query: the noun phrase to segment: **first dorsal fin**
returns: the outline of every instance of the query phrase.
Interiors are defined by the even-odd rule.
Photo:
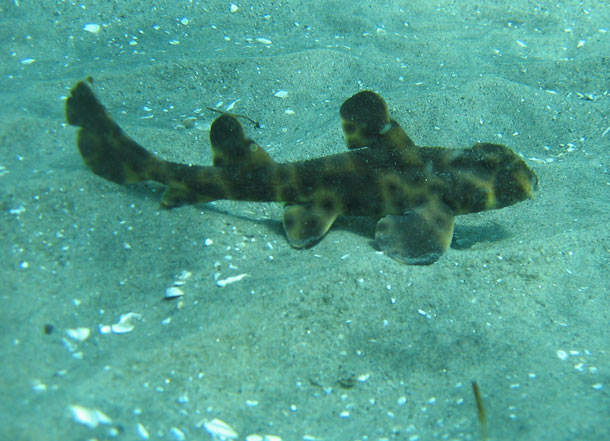
[[[340,114],[342,126],[345,136],[347,147],[351,149],[359,148],[375,144],[384,128],[390,124],[390,118],[388,109],[384,100],[378,95],[371,91],[363,91],[354,95],[344,102],[340,109]]]
[[[210,140],[213,152],[213,165],[220,167],[230,166],[245,167],[259,167],[273,164],[273,161],[267,153],[251,139],[247,138],[242,126],[235,116],[228,114],[223,114],[214,121],[210,130]]]

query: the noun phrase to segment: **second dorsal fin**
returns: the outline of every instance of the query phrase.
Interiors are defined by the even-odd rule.
[[[417,148],[413,142],[402,129],[397,122],[391,119],[385,101],[377,94],[371,91],[363,91],[354,95],[344,102],[340,109],[340,115],[347,146],[350,150],[364,147],[377,148],[388,148],[396,150],[413,149]]]
[[[235,116],[228,114],[223,114],[214,121],[210,130],[210,140],[213,152],[213,165],[220,167],[230,166],[247,167],[259,167],[269,165],[274,162],[265,151],[253,141],[246,136],[242,126]]]

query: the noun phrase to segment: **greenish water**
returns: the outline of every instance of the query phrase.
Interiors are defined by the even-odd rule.
[[[610,437],[608,224],[610,203],[608,66],[610,7],[599,2],[534,3],[460,2],[259,2],[254,5],[224,2],[89,2],[85,4],[10,2],[1,5],[0,132],[0,273],[4,288],[0,298],[1,367],[0,438],[17,440],[154,439],[212,439],[207,430],[216,418],[229,424],[240,440],[273,435],[285,440],[479,440],[482,436],[470,381],[477,380],[485,407],[490,440],[600,440]],[[305,159],[345,151],[338,110],[343,101],[362,88],[375,90],[387,100],[392,115],[418,145],[465,147],[480,141],[503,143],[523,156],[541,180],[536,198],[501,210],[457,217],[455,244],[435,265],[420,267],[402,265],[375,250],[373,220],[341,218],[323,241],[309,250],[295,251],[285,242],[279,204],[223,202],[165,211],[158,208],[161,188],[151,184],[121,187],[96,177],[84,166],[76,148],[74,128],[66,126],[62,106],[71,86],[91,74],[101,101],[129,135],[167,160],[204,164],[211,162],[207,128],[217,114],[204,110],[210,106],[245,114],[262,124],[245,128],[278,162]],[[125,334],[107,330],[127,313],[134,313]],[[165,301],[165,290],[177,284],[185,296]],[[217,281],[248,274],[221,289]]]

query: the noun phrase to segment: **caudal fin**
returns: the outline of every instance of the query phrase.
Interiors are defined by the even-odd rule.
[[[97,99],[91,89],[85,82],[81,81],[76,84],[66,102],[66,116],[68,124],[80,127],[77,137],[78,148],[85,163],[94,173],[106,179],[119,184],[129,184],[149,179],[150,172],[158,161],[154,156],[126,135],[106,112],[103,106]]]

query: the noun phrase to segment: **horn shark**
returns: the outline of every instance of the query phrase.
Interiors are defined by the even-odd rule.
[[[108,114],[87,83],[82,81],[76,84],[66,102],[67,123],[78,127],[77,144],[84,162],[95,174],[118,184],[130,184],[145,181],[155,181],[168,187],[161,198],[161,206],[168,208],[223,199],[245,201],[269,201],[284,202],[283,226],[290,246],[300,249],[313,246],[325,236],[339,215],[379,217],[374,237],[380,249],[392,258],[407,264],[424,265],[433,263],[446,251],[452,240],[455,216],[505,207],[533,197],[538,178],[519,156],[504,145],[482,143],[463,149],[417,146],[390,115],[386,104],[380,96],[370,91],[359,92],[344,102],[339,111],[348,151],[325,157],[289,163],[276,163],[263,149],[247,136],[236,116],[224,113],[213,122],[210,131],[213,166],[197,166],[162,160],[128,137]]]

